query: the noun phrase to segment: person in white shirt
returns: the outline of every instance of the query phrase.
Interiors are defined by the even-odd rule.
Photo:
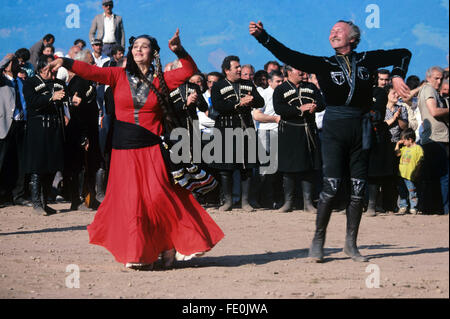
[[[125,34],[123,24],[122,17],[112,13],[112,10],[114,5],[112,0],[102,0],[102,6],[105,13],[97,15],[93,20],[89,33],[89,38],[91,42],[95,39],[102,40],[103,44],[102,50],[103,55],[110,56],[111,50],[114,45],[120,45],[125,48]]]
[[[218,72],[211,72],[207,74],[207,90],[203,93],[203,97],[206,101],[208,105],[208,112],[202,112],[198,110],[197,114],[199,119],[199,123],[200,129],[203,133],[207,134],[211,134],[211,128],[213,128],[215,123],[216,114],[214,114],[214,110],[212,107],[211,93],[211,89],[214,83],[218,82],[224,76]]]
[[[278,156],[277,152],[278,148],[271,147],[271,141],[278,140],[278,122],[280,121],[281,117],[275,113],[273,105],[273,92],[276,87],[283,83],[284,79],[283,74],[279,71],[274,70],[269,75],[268,81],[269,85],[267,88],[262,90],[261,96],[264,98],[265,104],[262,108],[253,110],[252,114],[255,121],[258,121],[259,125],[258,131],[259,147],[261,147],[265,150],[266,154],[270,154],[271,158],[277,160]],[[277,173],[270,172],[269,167],[261,165],[259,168],[261,191],[261,199],[265,199],[266,203],[261,203],[264,207],[271,208],[275,208],[276,204],[275,191],[274,183],[276,182]],[[270,153],[275,151],[275,155]]]
[[[103,67],[104,63],[110,60],[110,58],[109,57],[102,54],[102,50],[103,46],[102,40],[94,39],[91,43],[93,51],[92,50],[92,55],[94,59],[95,63],[98,67]]]

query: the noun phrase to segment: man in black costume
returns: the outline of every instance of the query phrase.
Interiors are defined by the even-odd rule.
[[[49,71],[44,71],[44,67],[50,62],[54,60],[53,56],[42,55],[37,62],[36,75],[24,83],[23,92],[27,107],[27,128],[25,140],[26,149],[25,166],[26,173],[30,173],[30,186],[33,207],[35,213],[42,215],[47,215],[57,212],[46,205],[54,174],[58,171],[62,171],[64,166],[64,132],[65,128],[64,111],[64,100],[67,104],[67,90],[64,82],[55,78],[55,74]]]
[[[282,117],[278,127],[278,170],[283,173],[283,186],[285,201],[279,212],[287,212],[291,211],[294,201],[294,194],[296,177],[301,180],[304,207],[303,210],[311,213],[314,209],[312,201],[313,187],[314,176],[320,168],[321,163],[317,127],[315,121],[315,111],[321,111],[325,108],[322,96],[318,88],[312,83],[308,82],[308,74],[302,71],[287,65],[285,67],[288,77],[286,81],[275,89],[273,96],[274,111]]]
[[[323,187],[318,203],[315,234],[308,254],[315,262],[322,262],[326,230],[332,210],[332,201],[336,194],[348,165],[351,179],[350,200],[346,210],[347,220],[347,228],[344,252],[355,261],[368,261],[359,253],[356,243],[361,216],[367,177],[368,155],[372,130],[369,111],[372,104],[372,76],[378,68],[393,65],[392,80],[395,89],[402,96],[407,96],[409,89],[403,80],[407,72],[411,54],[408,49],[382,50],[370,51],[358,53],[354,51],[360,40],[360,29],[351,22],[341,20],[332,27],[329,37],[329,41],[336,54],[330,57],[311,56],[289,49],[272,37],[265,31],[261,22],[250,22],[249,32],[281,61],[303,71],[316,74],[321,89],[324,95],[327,107],[323,122],[322,156],[323,164]]]
[[[99,205],[96,195],[96,173],[100,167],[101,157],[99,142],[98,122],[99,112],[96,100],[97,92],[94,83],[75,75],[70,80],[68,84],[68,92],[75,103],[71,109],[74,119],[71,130],[73,158],[68,160],[72,162],[70,170],[66,170],[68,179],[73,186],[69,187],[71,190],[71,210],[77,210],[97,209]],[[84,203],[78,202],[78,198],[75,191],[75,186],[78,182],[76,176],[82,169],[84,167],[83,182],[83,189],[81,194],[84,199]],[[85,49],[77,54],[75,59],[94,65],[94,60],[89,50]],[[78,99],[74,100],[75,95]]]
[[[240,61],[237,56],[227,56],[222,63],[222,68],[225,78],[215,83],[212,88],[211,95],[213,107],[219,114],[215,122],[215,128],[221,132],[223,150],[221,160],[211,164],[212,167],[220,171],[222,191],[223,191],[224,203],[218,210],[227,211],[232,209],[232,174],[234,170],[240,170],[241,176],[242,195],[241,200],[242,208],[247,211],[254,211],[253,207],[249,203],[248,199],[250,184],[251,170],[257,167],[256,160],[253,164],[249,162],[249,146],[257,146],[256,134],[253,119],[251,113],[252,108],[260,108],[264,106],[264,100],[260,95],[252,81],[241,79],[241,70]],[[227,145],[226,132],[226,130],[242,129],[242,135],[238,134],[234,140],[232,145]],[[233,151],[233,156],[232,161],[226,162],[226,156],[232,154],[227,154],[226,149]],[[239,154],[243,155],[243,159],[237,158]],[[240,141],[243,146],[239,148]],[[243,136],[243,140],[239,141]]]

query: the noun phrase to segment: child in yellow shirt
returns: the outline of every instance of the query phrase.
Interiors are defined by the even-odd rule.
[[[399,213],[406,213],[408,206],[408,198],[409,200],[411,214],[418,214],[417,206],[418,200],[416,188],[415,184],[420,170],[421,163],[423,159],[423,150],[421,146],[415,143],[416,137],[415,132],[410,128],[406,128],[401,134],[401,138],[397,143],[395,149],[396,155],[400,157],[399,172],[401,179],[399,187],[400,202],[399,205]],[[403,145],[403,147],[399,147]]]

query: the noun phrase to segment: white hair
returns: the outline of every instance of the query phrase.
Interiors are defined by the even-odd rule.
[[[443,74],[444,70],[439,66],[432,66],[434,67],[430,67],[426,72],[426,77],[429,78],[432,76],[433,71],[437,71],[442,74]]]
[[[80,51],[74,56],[74,60],[82,61],[86,61],[86,59],[87,55],[91,54],[91,51],[88,49],[84,49]]]

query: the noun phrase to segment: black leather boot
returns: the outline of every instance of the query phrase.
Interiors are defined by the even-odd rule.
[[[249,195],[251,182],[251,178],[249,177],[246,178],[241,180],[241,208],[246,211],[250,212],[256,210],[250,205],[249,200]]]
[[[377,215],[376,211],[376,207],[377,195],[378,185],[374,184],[369,184],[368,187],[368,196],[369,194],[368,205],[366,215],[366,216],[373,217]]]
[[[361,255],[357,247],[357,237],[362,214],[363,198],[366,182],[365,180],[357,179],[352,179],[351,199],[346,211],[347,218],[346,233],[344,252],[347,256],[351,257],[353,261],[360,262],[366,262],[369,260],[367,258]]]
[[[279,208],[277,212],[282,213],[286,213],[292,211],[293,202],[294,202],[295,181],[294,174],[287,173],[283,173],[283,184],[284,198],[284,202],[283,206]]]
[[[232,200],[232,172],[230,171],[222,171],[221,173],[220,171],[221,186],[223,198],[223,202],[222,206],[219,207],[219,211],[228,211],[232,210],[233,201]]]
[[[318,262],[323,262],[324,253],[323,250],[324,245],[326,236],[326,232],[327,226],[329,222],[333,207],[332,205],[338,189],[342,179],[336,178],[330,178],[324,177],[323,189],[319,197],[319,201],[317,209],[316,222],[316,228],[313,240],[309,250],[309,256],[313,261]]]
[[[103,200],[105,196],[106,188],[106,170],[101,168],[96,172],[96,200],[101,203]]]
[[[301,185],[302,185],[303,197],[304,207],[303,211],[309,213],[313,213],[316,211],[313,205],[312,194],[313,185],[312,182],[306,180],[302,180]]]
[[[30,185],[31,200],[32,202],[33,212],[39,215],[46,215],[43,204],[42,205],[41,194],[41,180],[39,175],[37,174],[31,174],[30,177],[30,181],[29,185]]]
[[[48,201],[48,198],[50,194],[52,186],[53,174],[47,174],[42,176],[41,177],[41,183],[42,187],[41,198],[42,205],[45,211],[46,216],[47,215],[52,215],[57,213],[57,211],[47,205]]]

